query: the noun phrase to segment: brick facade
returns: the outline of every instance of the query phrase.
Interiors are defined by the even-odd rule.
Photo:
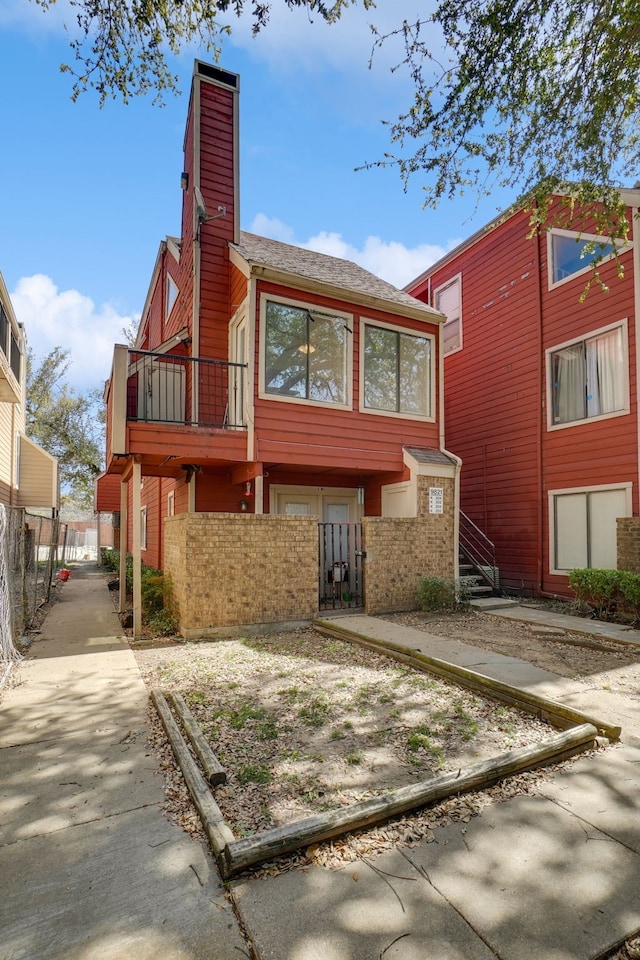
[[[170,578],[181,634],[188,638],[228,635],[308,622],[318,615],[318,526],[315,517],[269,515],[198,513],[168,517],[165,521],[165,571]],[[365,610],[367,614],[413,610],[417,603],[417,588],[422,575],[454,577],[454,521],[455,513],[454,480],[437,477],[418,477],[418,517],[409,519],[371,517],[363,519]],[[442,513],[429,513],[430,489],[443,490]]]
[[[623,517],[617,519],[617,569],[640,573],[640,517]]]
[[[414,519],[368,518],[363,519],[363,542],[366,553],[365,574],[365,611],[370,615],[387,612],[416,610],[418,585],[423,575],[453,578],[455,574],[454,555],[455,484],[453,479],[437,477],[419,476],[418,481],[418,517]],[[429,513],[430,493],[431,489],[443,489],[443,513]]]
[[[240,631],[231,628],[248,627],[267,629],[269,625],[309,621],[318,614],[318,533],[315,517],[200,513],[168,517],[165,521],[165,573],[169,575],[181,633],[185,637],[227,636]]]

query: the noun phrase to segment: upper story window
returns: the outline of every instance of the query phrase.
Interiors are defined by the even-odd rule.
[[[273,397],[294,400],[346,406],[349,401],[349,367],[352,321],[347,315],[332,313],[323,308],[272,298],[262,300],[263,358],[262,373],[264,393]]]
[[[167,278],[166,301],[166,318],[168,318],[178,297],[179,290],[178,287],[170,275],[168,275]]]
[[[362,357],[361,410],[379,412],[414,418],[431,418],[433,401],[432,349],[433,337],[395,328],[364,323],[362,337]]]
[[[21,375],[22,354],[24,350],[24,343],[20,332],[14,329],[7,313],[2,303],[0,303],[0,348],[7,359],[17,382],[20,383]]]
[[[626,347],[626,321],[583,339],[573,341],[548,351],[548,380],[550,384],[550,410],[549,427],[565,425],[629,411],[628,388],[628,359]]]
[[[590,234],[584,234],[558,229],[551,229],[547,235],[549,274],[549,288],[553,287],[570,279],[576,275],[587,271],[595,261],[605,261],[611,259],[616,251],[616,246],[619,250],[624,246],[622,241],[616,244],[604,237]]]
[[[447,282],[434,290],[434,307],[445,315],[447,319],[444,328],[444,356],[462,348],[462,343],[461,274],[459,274]]]

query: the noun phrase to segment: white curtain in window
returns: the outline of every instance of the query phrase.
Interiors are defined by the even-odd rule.
[[[579,343],[563,349],[554,355],[554,423],[565,423],[585,418],[585,392],[586,374],[584,344]]]
[[[624,405],[624,390],[622,344],[621,331],[617,329],[587,342],[587,413],[589,417],[622,409]]]

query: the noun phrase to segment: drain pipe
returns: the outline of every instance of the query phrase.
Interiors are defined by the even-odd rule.
[[[439,450],[455,463],[454,482],[453,531],[453,566],[455,579],[459,579],[459,538],[460,516],[460,477],[462,465],[462,459],[445,448],[445,419],[444,412],[445,400],[444,377],[444,323],[440,323],[438,339],[439,363],[438,403],[439,425]]]

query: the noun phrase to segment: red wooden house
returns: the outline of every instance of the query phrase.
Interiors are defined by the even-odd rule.
[[[576,217],[569,230],[550,227],[531,234],[527,209],[518,208],[490,223],[418,277],[406,290],[445,313],[446,442],[449,448],[462,458],[461,509],[494,544],[501,586],[519,591],[568,595],[568,572],[575,567],[617,567],[616,518],[638,515],[638,420],[637,333],[640,320],[640,246],[636,241],[640,190],[622,190],[632,234],[629,244],[619,246],[617,262],[611,242],[599,235],[592,219]],[[593,285],[585,298],[580,298],[592,273],[592,260],[604,257],[598,271],[604,286]],[[562,197],[555,198],[549,223]]]
[[[239,231],[238,76],[196,61],[185,135],[181,237],[168,237],[160,246],[134,349],[116,345],[112,376],[107,385],[107,466],[97,492],[98,509],[113,509],[113,496],[120,487],[121,540],[143,563],[170,571],[184,632],[212,632],[225,623],[273,622],[313,615],[325,593],[341,604],[406,605],[392,546],[373,548],[373,526],[365,548],[358,526],[366,518],[412,521],[424,517],[440,524],[434,539],[423,540],[414,564],[424,572],[455,573],[455,504],[458,461],[443,451],[440,411],[441,313],[352,263]],[[376,561],[392,598],[386,600],[374,585]],[[398,555],[406,548],[406,529],[396,535]],[[196,617],[186,614],[201,597],[207,595]],[[322,532],[318,559],[318,521],[332,525]],[[291,543],[307,543],[302,561]],[[193,585],[205,569],[206,586]],[[384,552],[394,566],[384,571]],[[184,572],[197,555],[199,566]],[[313,518],[313,552],[308,543]]]

